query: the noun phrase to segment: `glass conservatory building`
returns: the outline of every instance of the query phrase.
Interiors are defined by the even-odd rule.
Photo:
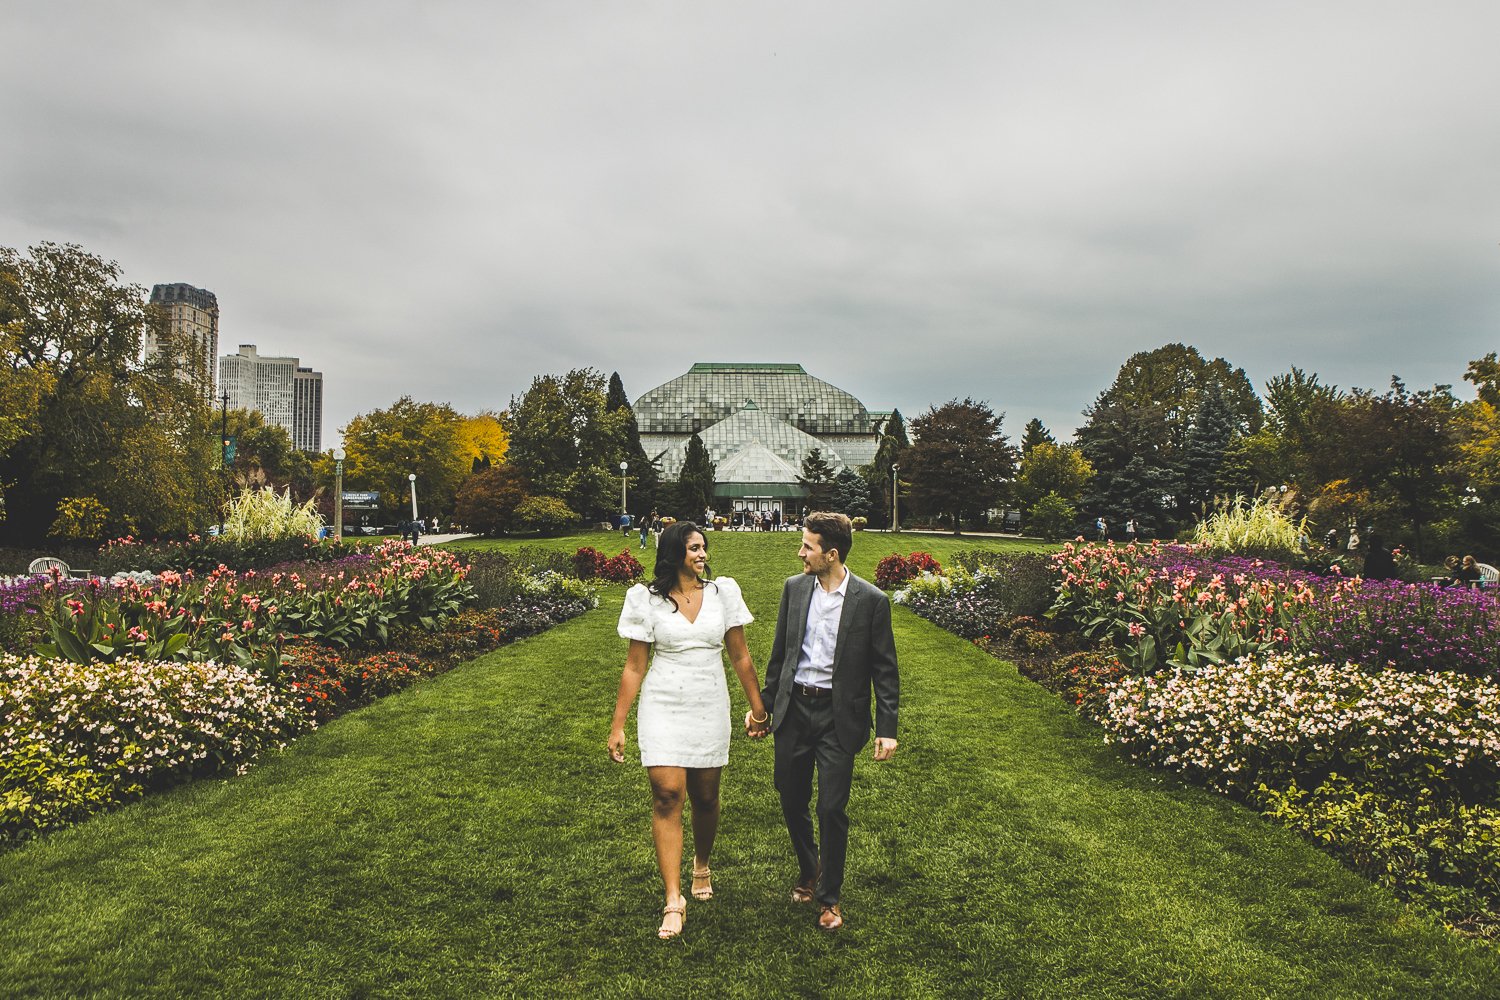
[[[680,376],[643,394],[633,405],[643,447],[667,480],[678,478],[690,436],[697,432],[715,465],[717,508],[722,514],[735,510],[799,512],[807,490],[797,481],[805,458],[815,448],[833,470],[856,469],[873,461],[888,411],[871,411],[849,393],[808,374],[800,364],[747,364],[699,363]]]

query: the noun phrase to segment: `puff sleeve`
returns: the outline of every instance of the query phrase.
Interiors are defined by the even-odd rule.
[[[726,630],[753,622],[754,618],[744,600],[740,586],[733,578],[724,577],[715,581],[719,587],[725,621]]]
[[[620,637],[649,643],[654,642],[654,628],[650,603],[652,597],[644,584],[636,584],[627,591],[617,630]]]

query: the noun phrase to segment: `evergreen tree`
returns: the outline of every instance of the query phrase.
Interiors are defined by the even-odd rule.
[[[698,522],[713,501],[716,469],[707,449],[698,434],[694,433],[688,440],[684,463],[677,482],[677,516]]]
[[[1039,444],[1056,445],[1056,440],[1039,419],[1034,417],[1026,425],[1024,429],[1021,444],[1021,454],[1023,459],[1030,455],[1032,448]]]
[[[638,426],[633,410],[630,406],[618,372],[610,376],[605,412],[614,413],[621,411],[628,415],[624,425],[624,449],[622,457],[628,464],[629,490],[629,507],[638,518],[646,516],[654,509],[660,510],[663,503],[662,487],[659,468],[646,453],[642,444]]]
[[[845,468],[838,473],[831,487],[830,505],[832,510],[844,513],[850,517],[867,517],[870,510],[870,497],[866,480],[851,469]]]
[[[866,482],[866,491],[870,506],[867,516],[871,525],[875,527],[889,527],[891,513],[892,465],[900,463],[902,455],[909,446],[905,424],[900,411],[895,409],[883,428],[875,457],[871,464],[862,468],[859,472]]]
[[[832,488],[835,476],[832,466],[824,459],[820,448],[812,448],[804,458],[802,464],[802,473],[798,481],[809,491],[804,503],[810,511],[821,511],[830,510],[834,495]]]
[[[1187,436],[1179,471],[1182,488],[1179,501],[1186,513],[1202,514],[1213,497],[1228,448],[1236,432],[1235,418],[1221,389],[1217,384],[1210,383],[1203,392]]]

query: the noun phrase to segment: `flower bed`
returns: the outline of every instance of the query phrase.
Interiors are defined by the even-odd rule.
[[[204,576],[168,571],[153,579],[75,582],[41,579],[29,593],[36,606],[30,618],[51,621],[53,642],[42,649],[71,656],[0,656],[0,839],[15,839],[78,819],[167,782],[232,766],[243,767],[267,746],[279,745],[298,732],[510,641],[539,632],[597,606],[597,597],[586,583],[551,571],[518,573],[505,606],[459,612],[458,607],[473,596],[466,586],[467,567],[446,551],[394,544],[315,568],[296,564],[240,574],[221,566]]]
[[[1500,690],[1488,681],[1447,671],[1419,675],[1285,655],[1206,667],[1199,672],[1165,671],[1150,677],[1126,677],[1113,686],[1097,715],[1109,736],[1135,758],[1240,797],[1334,851],[1358,869],[1405,896],[1433,906],[1453,923],[1482,934],[1500,930]]]
[[[255,672],[231,663],[122,660],[85,664],[0,653],[0,836],[22,837],[128,799],[174,779],[247,764],[263,749],[281,745],[308,723],[290,693]]]

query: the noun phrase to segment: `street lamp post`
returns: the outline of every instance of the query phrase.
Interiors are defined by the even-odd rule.
[[[622,481],[622,488],[621,511],[622,515],[627,514],[627,498],[628,496],[627,481],[628,462],[622,460],[619,465]]]
[[[342,491],[343,467],[345,452],[342,448],[336,448],[333,453],[335,465],[334,520],[334,537],[336,542],[341,542],[343,528]]]
[[[415,473],[410,473],[409,477],[412,517],[413,522],[418,520],[417,501],[415,483],[417,478]]]
[[[892,532],[900,532],[899,517],[899,501],[898,497],[899,487],[899,480],[898,473],[900,468],[899,463],[892,463]]]

